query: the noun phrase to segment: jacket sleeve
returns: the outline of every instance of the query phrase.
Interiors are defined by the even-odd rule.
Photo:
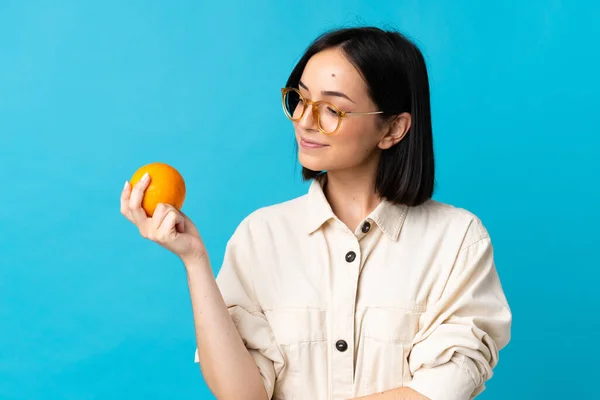
[[[486,381],[491,378],[493,369],[498,363],[499,350],[509,342],[512,316],[495,267],[492,244],[484,228],[484,233],[470,243],[466,243],[459,251],[441,296],[435,305],[431,307],[421,316],[420,329],[413,342],[413,348],[409,357],[409,364],[413,379],[408,386],[432,400],[465,400],[473,398],[484,390]]]

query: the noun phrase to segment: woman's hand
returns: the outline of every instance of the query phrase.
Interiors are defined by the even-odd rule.
[[[130,182],[126,182],[120,197],[120,211],[124,216],[138,227],[141,236],[157,243],[179,256],[187,266],[188,261],[198,260],[206,256],[206,250],[198,230],[189,218],[172,206],[162,203],[157,206],[152,217],[148,217],[141,205],[144,193],[150,182],[150,175],[146,174],[132,189]]]

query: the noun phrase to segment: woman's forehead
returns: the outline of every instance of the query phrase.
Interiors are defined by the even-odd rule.
[[[366,93],[366,85],[361,75],[356,69],[348,60],[340,49],[327,49],[312,56],[305,68],[302,75],[301,81],[311,92],[330,91],[341,91],[350,95],[360,97]]]

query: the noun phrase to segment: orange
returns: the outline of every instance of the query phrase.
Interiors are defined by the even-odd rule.
[[[171,205],[179,211],[184,203],[186,192],[186,188],[184,180],[180,173],[173,167],[165,163],[155,162],[143,166],[136,171],[133,175],[130,182],[133,187],[136,183],[140,181],[146,172],[150,175],[150,183],[145,192],[142,203],[142,207],[150,218],[153,215],[156,207],[160,202]]]

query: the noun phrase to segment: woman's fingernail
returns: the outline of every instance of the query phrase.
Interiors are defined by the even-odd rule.
[[[143,175],[142,180],[143,181],[144,181],[148,180],[149,176],[149,174],[147,172]]]
[[[127,187],[128,183],[128,182],[126,179],[123,189],[125,189]]]

